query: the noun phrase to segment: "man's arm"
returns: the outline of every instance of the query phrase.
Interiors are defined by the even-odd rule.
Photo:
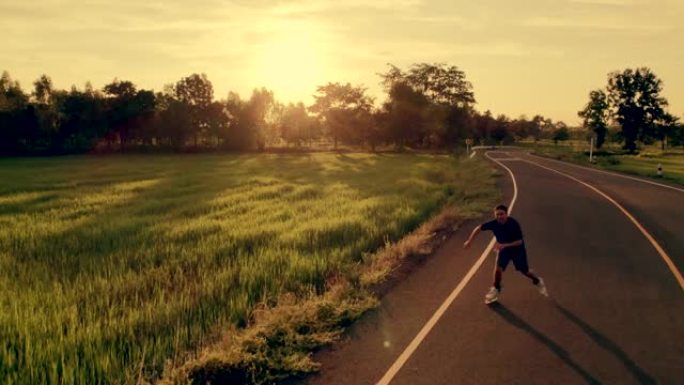
[[[464,243],[464,248],[469,248],[472,241],[481,231],[481,226],[478,225],[471,233],[469,237]]]
[[[498,244],[498,242],[495,246],[495,249],[500,251],[501,250],[505,248],[517,246],[519,246],[523,244],[523,240],[521,239],[508,243]]]

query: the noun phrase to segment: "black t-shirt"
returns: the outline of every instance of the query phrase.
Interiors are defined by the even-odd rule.
[[[493,232],[496,238],[497,242],[501,244],[508,243],[523,239],[521,228],[519,224],[516,220],[509,216],[504,224],[500,224],[496,219],[485,223],[480,226],[480,231],[486,231],[488,230]],[[502,250],[501,253],[514,253],[525,252],[524,240],[521,246],[508,247]]]

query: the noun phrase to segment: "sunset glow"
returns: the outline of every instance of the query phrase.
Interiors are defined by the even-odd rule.
[[[388,62],[404,68],[418,62],[442,62],[460,67],[473,84],[478,109],[512,116],[540,114],[572,124],[580,123],[575,113],[585,104],[589,90],[605,86],[608,72],[647,65],[664,81],[663,95],[670,101],[670,111],[677,116],[684,114],[684,53],[671,44],[684,37],[681,20],[684,15],[684,3],[672,0],[649,1],[635,0],[546,0],[466,2],[407,0],[403,1],[338,2],[325,0],[223,2],[210,0],[164,2],[110,1],[39,0],[30,2],[1,1],[3,48],[0,55],[1,70],[7,70],[27,90],[42,73],[48,74],[58,88],[81,87],[89,80],[98,89],[115,78],[132,80],[138,87],[158,90],[192,73],[206,73],[214,86],[216,98],[224,98],[230,90],[245,96],[258,86],[273,90],[277,100],[311,103],[315,87],[331,81],[364,85],[379,104],[385,98],[377,73],[386,71]]]

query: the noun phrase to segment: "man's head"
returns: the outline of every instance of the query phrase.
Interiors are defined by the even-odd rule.
[[[502,224],[505,223],[508,217],[507,210],[508,210],[506,206],[504,205],[499,205],[495,207],[494,212],[495,217],[498,223]]]

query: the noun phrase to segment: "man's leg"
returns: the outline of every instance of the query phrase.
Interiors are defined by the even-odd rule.
[[[523,272],[521,271],[522,274],[531,279],[533,284],[536,285],[539,283],[540,279],[540,278],[530,271],[528,270],[527,272]]]
[[[513,257],[513,263],[516,269],[522,274],[531,279],[534,285],[536,285],[539,283],[540,279],[538,276],[531,272],[528,265],[526,253],[522,253]]]
[[[531,272],[528,265],[527,260],[526,254],[523,254],[513,259],[514,264],[517,270],[524,275],[532,280],[532,282],[537,288],[540,294],[548,297],[548,292],[546,288],[545,284],[542,278],[535,274]]]
[[[502,268],[497,264],[495,267],[493,277],[493,285],[496,289],[500,291],[501,289],[502,274],[503,272]]]
[[[493,286],[485,296],[485,303],[488,304],[498,301],[498,297],[501,287],[502,274],[505,269],[508,262],[509,258],[500,254],[498,254],[493,275]]]
[[[499,292],[501,289],[502,275],[510,261],[511,257],[509,254],[502,254],[500,251],[497,255],[493,277],[493,285]]]

